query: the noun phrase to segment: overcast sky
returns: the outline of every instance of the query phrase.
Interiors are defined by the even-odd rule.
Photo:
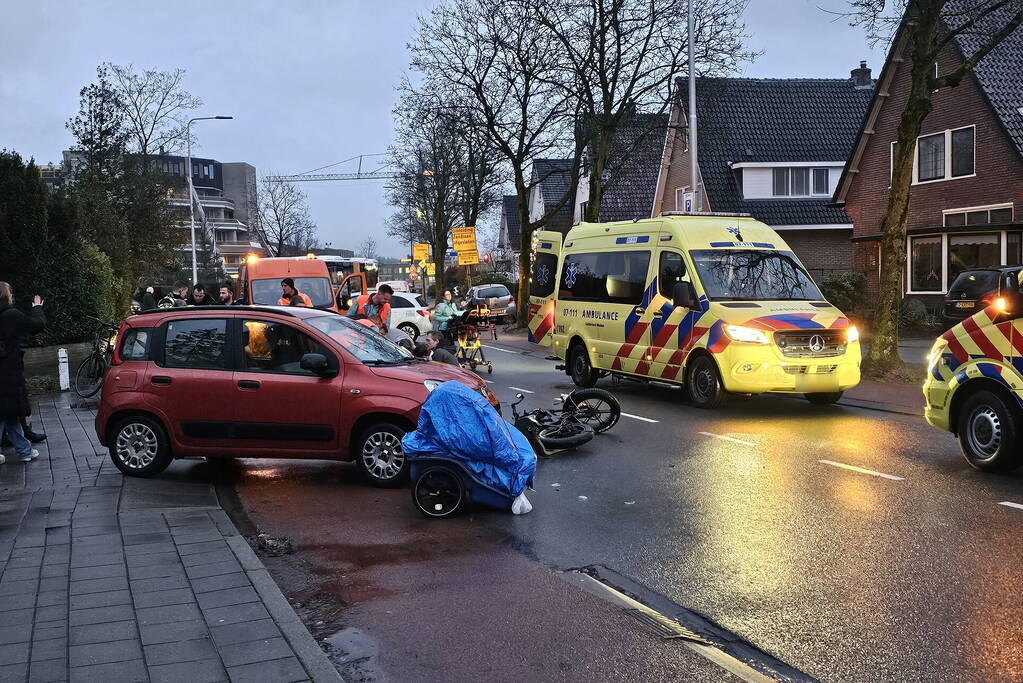
[[[187,69],[186,87],[206,103],[196,115],[233,115],[235,120],[202,122],[196,129],[201,146],[192,153],[225,161],[247,161],[259,172],[299,173],[357,155],[385,152],[392,136],[391,110],[396,99],[394,87],[408,66],[407,47],[416,16],[431,4],[409,0],[336,0],[283,2],[224,0],[214,3],[177,0],[168,3],[77,1],[6,2],[0,21],[0,145],[43,163],[60,161],[60,152],[72,143],[64,122],[77,111],[79,89],[92,80],[99,62],[134,63],[138,68]],[[751,77],[843,77],[864,58],[878,75],[883,55],[868,48],[861,32],[817,8],[843,9],[842,0],[752,0],[746,18],[751,47],[766,53],[741,73]],[[383,255],[398,255],[404,248],[385,235],[384,221],[391,212],[384,199],[382,180],[303,184],[322,240],[335,247],[356,248],[369,235],[376,237]]]

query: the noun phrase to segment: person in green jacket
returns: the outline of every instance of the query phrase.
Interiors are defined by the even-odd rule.
[[[445,290],[441,301],[435,307],[432,318],[434,329],[443,332],[447,335],[448,327],[452,320],[458,316],[459,312],[457,306],[452,300],[452,292],[449,290]]]

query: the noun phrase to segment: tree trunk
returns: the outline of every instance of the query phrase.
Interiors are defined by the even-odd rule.
[[[879,293],[870,340],[870,349],[864,363],[864,374],[881,376],[904,367],[898,351],[900,311],[900,305],[903,295],[903,277],[907,270],[906,250],[908,213],[916,142],[924,119],[930,113],[932,106],[926,71],[928,64],[920,66],[913,64],[913,85],[898,128],[897,147],[893,165],[892,179],[886,213],[881,227]]]
[[[610,154],[610,140],[605,139],[605,135],[598,135],[593,146],[593,158],[588,179],[588,194],[586,210],[582,220],[589,222],[598,222],[602,197],[603,186],[602,177],[607,165]]]
[[[517,207],[520,226],[519,271],[515,329],[520,329],[528,326],[529,284],[531,273],[532,228],[530,224],[527,189],[525,180],[524,171],[521,164],[516,164],[513,169],[515,190],[517,197]]]

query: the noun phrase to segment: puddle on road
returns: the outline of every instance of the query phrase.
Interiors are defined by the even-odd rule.
[[[377,668],[378,645],[372,638],[359,629],[347,628],[323,639],[321,645],[346,682],[371,682],[378,683],[384,680],[381,673]]]

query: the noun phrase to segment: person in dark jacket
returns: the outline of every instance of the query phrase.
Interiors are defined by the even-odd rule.
[[[459,367],[460,365],[455,356],[441,346],[445,338],[441,332],[432,330],[426,333],[426,344],[430,352],[429,359],[435,361]]]
[[[156,300],[154,294],[154,287],[148,287],[143,295],[141,305],[141,310],[153,310],[157,308]]]
[[[196,283],[193,288],[191,295],[186,302],[186,305],[191,306],[205,306],[216,305],[218,302],[214,300],[214,297],[207,293],[205,286],[200,283]]]
[[[41,331],[45,325],[45,317],[42,307],[43,301],[37,294],[34,298],[31,310],[27,315],[13,306],[13,291],[8,283],[0,281],[0,437],[6,434],[14,447],[16,455],[22,462],[28,462],[38,457],[38,451],[34,450],[23,432],[22,418],[30,415],[31,411],[24,374],[23,353],[21,347],[22,337]],[[0,453],[0,465],[5,461]]]

